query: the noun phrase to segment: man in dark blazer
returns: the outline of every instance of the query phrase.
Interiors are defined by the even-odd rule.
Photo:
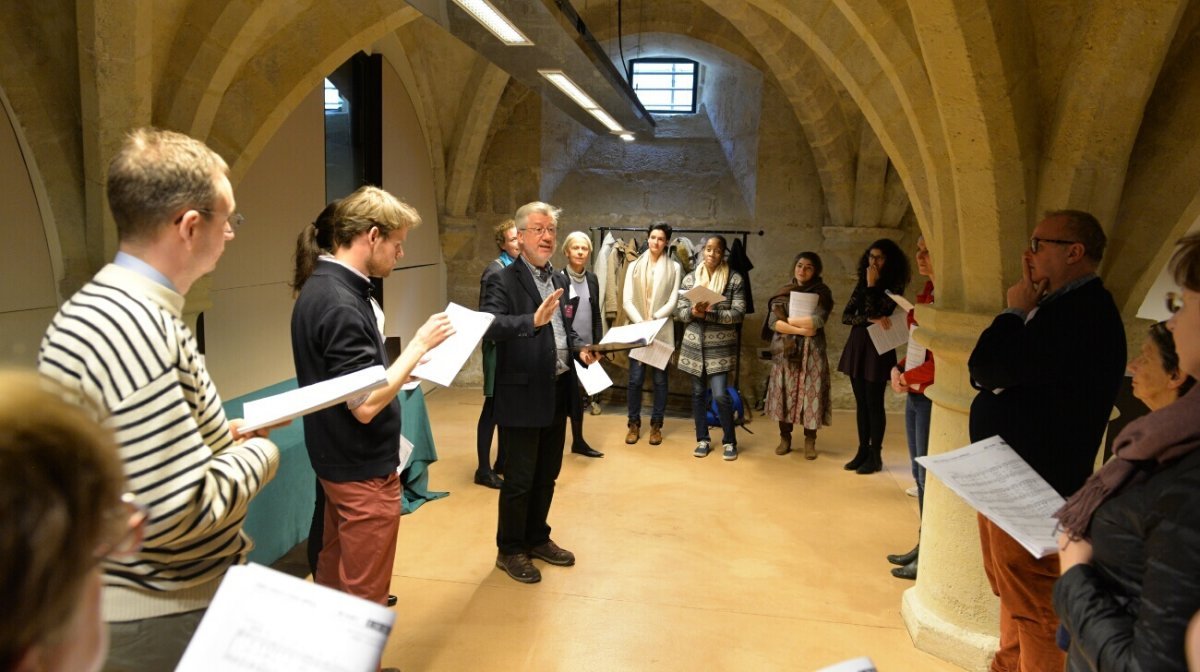
[[[1022,279],[1007,291],[1007,307],[980,336],[968,364],[973,383],[980,391],[970,407],[970,433],[972,442],[999,435],[1064,498],[1073,494],[1090,475],[1125,367],[1126,341],[1119,312],[1096,272],[1107,241],[1097,219],[1085,212],[1065,210],[1048,213],[1038,224],[1022,260]],[[1037,560],[987,518],[978,517],[985,572],[1001,604],[1000,646],[990,670],[1063,670],[1064,654],[1054,641],[1058,620],[1052,605],[1052,588],[1060,572],[1057,554]]]
[[[575,555],[552,542],[547,519],[561,465],[569,401],[577,383],[572,361],[576,358],[585,365],[596,361],[592,352],[583,351],[574,356],[571,348],[581,344],[559,302],[566,286],[562,276],[554,273],[548,261],[555,251],[559,209],[538,201],[519,207],[515,219],[522,250],[520,259],[487,278],[480,310],[496,317],[484,337],[497,343],[497,357],[494,394],[500,449],[506,455],[505,478],[500,491],[497,542],[499,550],[496,565],[520,583],[536,583],[542,578],[531,557],[562,567],[575,564]]]

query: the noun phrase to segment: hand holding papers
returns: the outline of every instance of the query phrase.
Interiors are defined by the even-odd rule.
[[[697,285],[684,292],[681,289],[681,296],[688,299],[693,305],[703,303],[711,306],[725,300],[724,295],[716,292],[703,285]]]
[[[882,355],[902,345],[908,341],[908,332],[905,313],[904,309],[898,308],[890,317],[890,326],[885,329],[881,323],[873,323],[866,329],[878,353]]]
[[[445,311],[454,329],[454,333],[436,347],[428,351],[422,361],[412,371],[412,376],[433,382],[443,386],[449,386],[469,357],[494,319],[493,315],[470,310],[454,303],[449,303]]]
[[[206,672],[212,670],[231,672],[287,671],[292,672],[375,672],[395,619],[395,613],[382,606],[257,565],[230,567],[175,672]]]
[[[342,376],[246,403],[243,410],[244,419],[237,429],[242,434],[249,434],[255,430],[280,424],[301,416],[320,410],[386,385],[387,381],[385,369],[377,365]]]
[[[941,480],[960,497],[1012,537],[1035,557],[1040,558],[1058,552],[1055,530],[1058,522],[1051,515],[1064,504],[1064,499],[997,435],[959,449],[939,455],[918,457],[917,461]]]
[[[654,338],[669,320],[664,317],[659,319],[610,329],[600,341],[601,345],[608,343],[634,343],[640,341],[648,345],[631,350],[629,357],[659,369],[665,369],[667,364],[674,349],[673,345],[658,341]]]

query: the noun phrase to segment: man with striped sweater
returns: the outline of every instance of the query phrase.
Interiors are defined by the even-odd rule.
[[[173,670],[228,567],[243,562],[253,543],[241,530],[250,499],[275,475],[280,453],[264,432],[242,435],[224,413],[221,399],[207,372],[195,339],[181,318],[185,294],[197,279],[212,271],[242,218],[237,212],[224,160],[202,143],[179,133],[141,128],[131,133],[108,168],[107,194],[120,239],[117,257],[59,309],[44,338],[39,353],[39,372],[62,383],[74,399],[116,432],[129,490],[151,513],[141,551],[120,560],[104,559],[103,613],[110,626],[111,651],[106,670]]]

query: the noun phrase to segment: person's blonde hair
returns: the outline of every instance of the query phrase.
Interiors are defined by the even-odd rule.
[[[506,232],[516,227],[515,220],[510,217],[494,225],[493,230],[494,239],[496,244],[499,249],[503,249],[506,242]]]
[[[112,532],[113,513],[118,509],[124,481],[122,466],[111,431],[98,425],[81,408],[64,401],[63,391],[54,382],[30,372],[0,371],[0,605],[0,669],[10,669],[32,646],[57,643],[78,607],[90,573],[97,565],[96,553]]]
[[[590,236],[580,231],[576,231],[569,233],[565,238],[561,250],[565,256],[570,245],[575,242],[581,242],[585,243],[590,255],[593,249],[593,245]]]

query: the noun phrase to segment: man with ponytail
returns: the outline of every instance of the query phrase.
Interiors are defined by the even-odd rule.
[[[383,335],[384,312],[372,294],[371,277],[387,277],[403,254],[403,245],[409,230],[422,222],[416,210],[378,187],[365,186],[325,209],[314,223],[305,227],[297,239],[293,288],[298,293],[291,324],[293,354],[299,385],[308,385],[377,365],[387,367],[387,385],[359,397],[303,417],[306,448],[325,497],[324,524],[315,582],[380,604],[386,604],[401,510],[401,487],[397,473],[402,411],[396,394],[422,356],[454,332],[445,313],[438,313],[429,318],[393,363],[387,366]]]

